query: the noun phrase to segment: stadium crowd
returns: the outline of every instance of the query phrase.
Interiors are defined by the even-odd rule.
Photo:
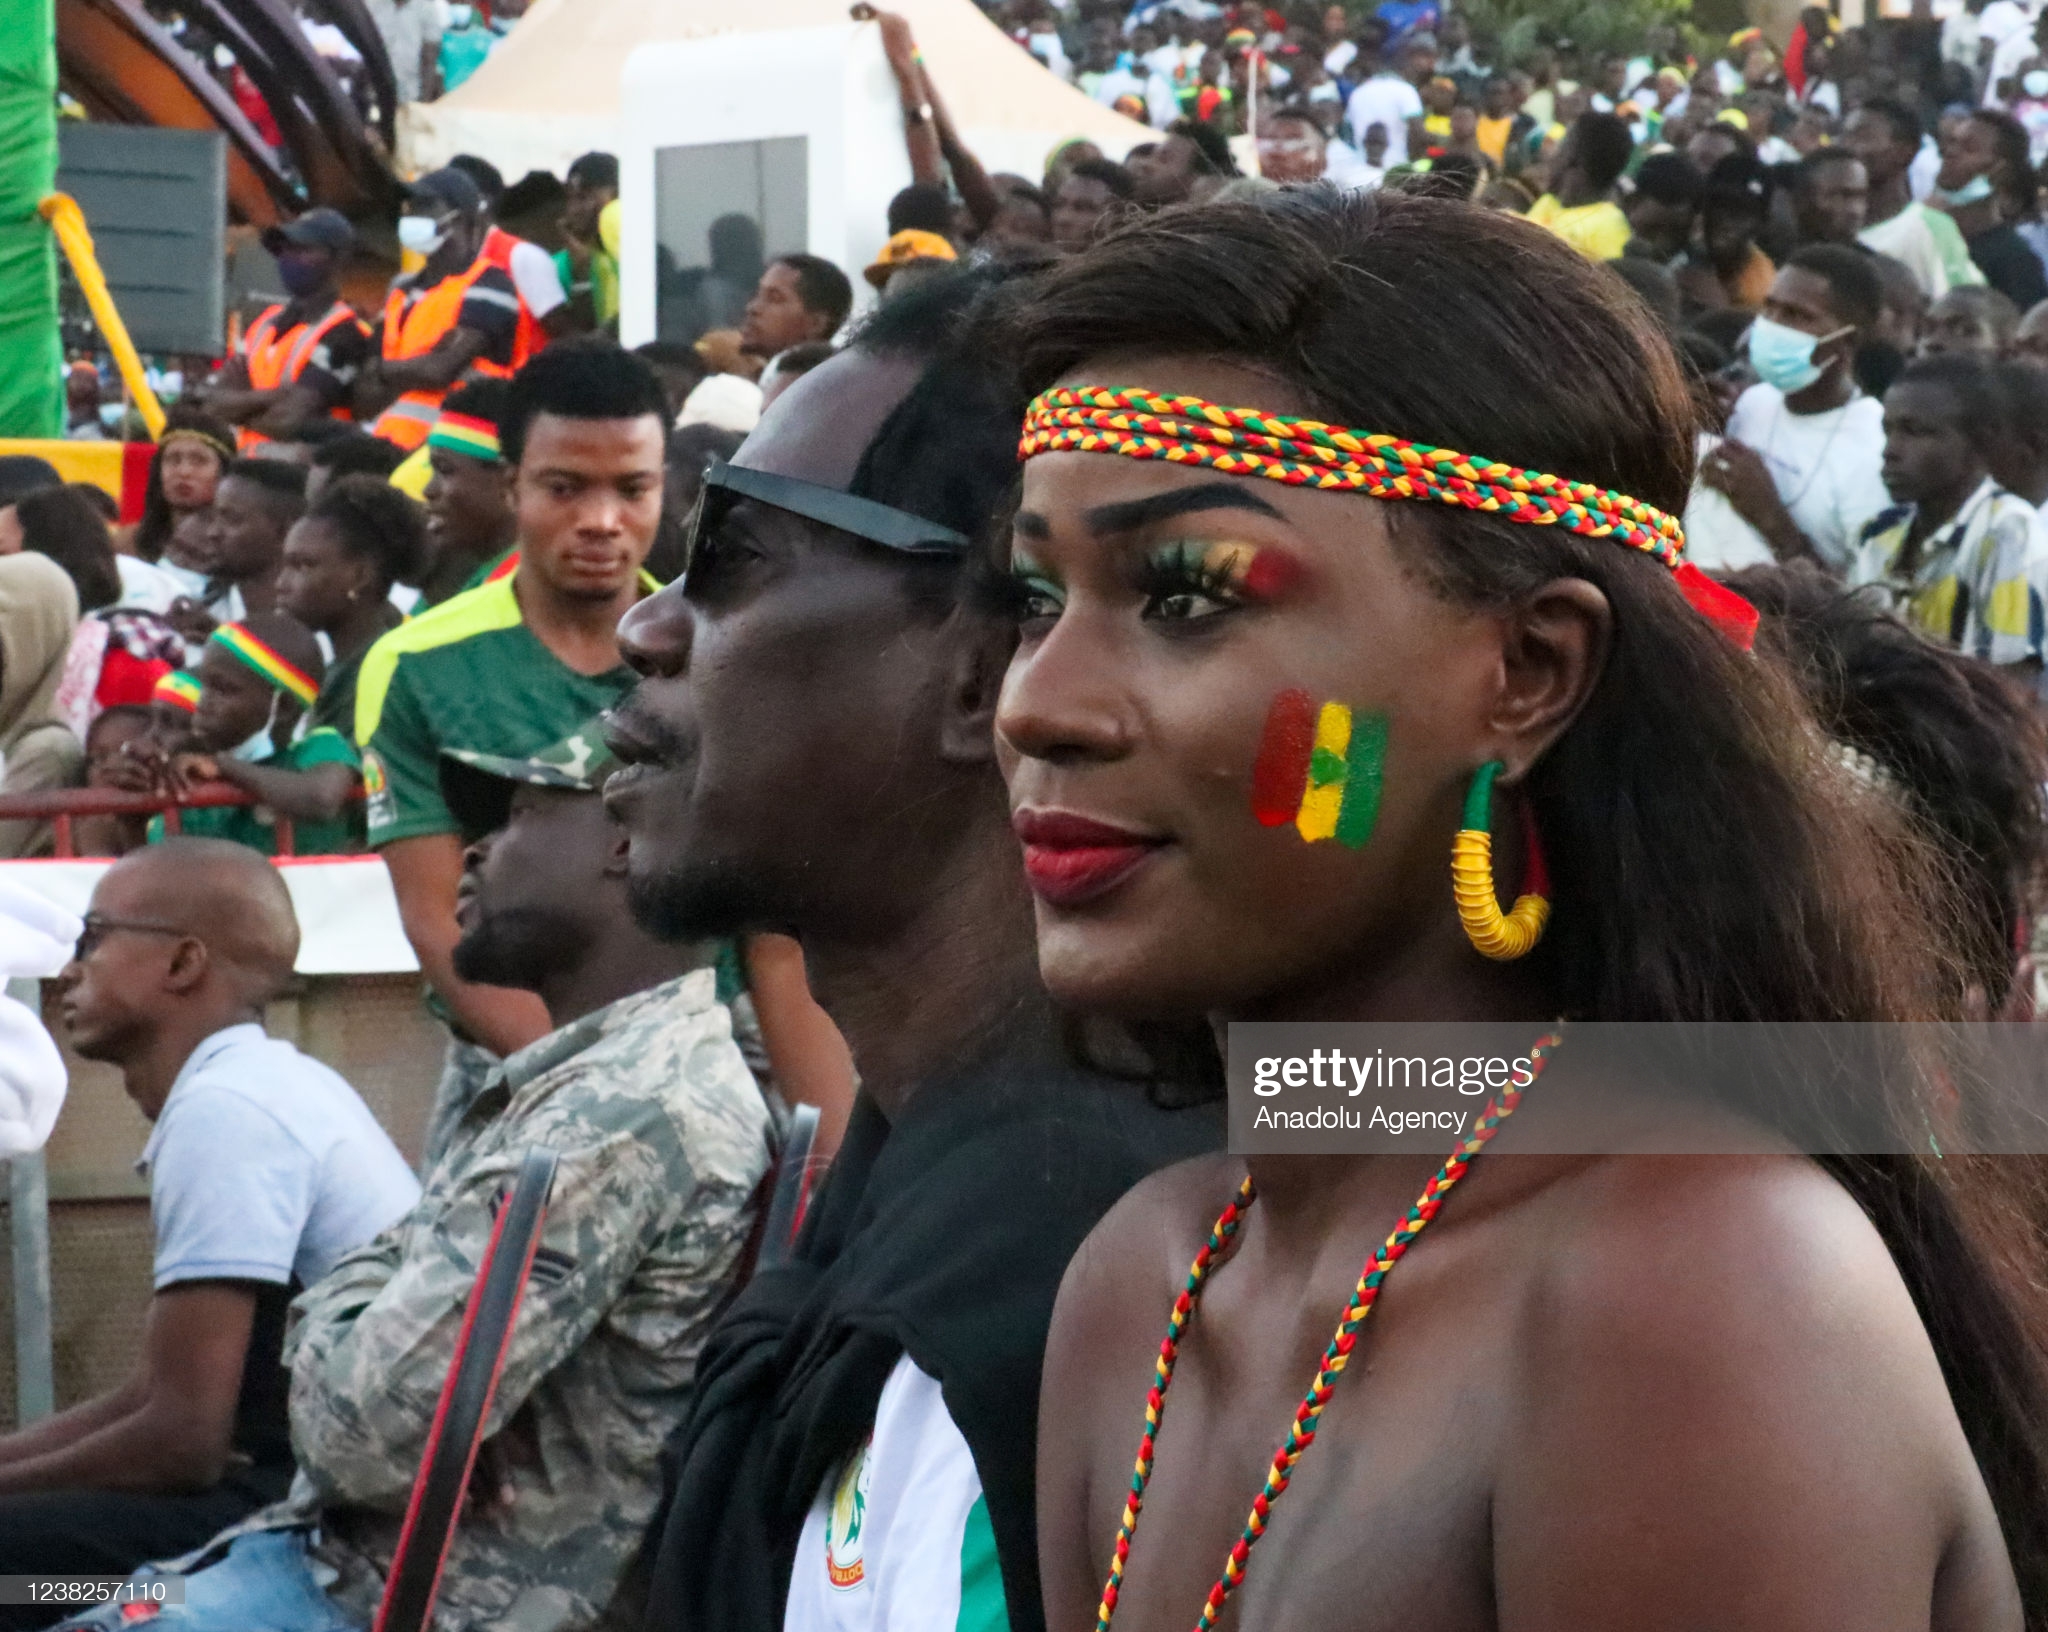
[[[106,1607],[63,1624],[321,1632],[372,1624],[499,1202],[531,1145],[562,1164],[433,1623],[444,1628],[851,1632],[1235,1624],[2048,1628],[2048,1216],[2037,1162],[1474,1158],[1519,1101],[1507,1097],[1404,1215],[1437,1158],[1228,1158],[1214,1020],[1439,1018],[1525,1022],[1541,1074],[1568,1020],[2031,1018],[2048,854],[2048,220],[2048,30],[2013,0],[1844,28],[1813,7],[1785,45],[1657,27],[1627,53],[1546,39],[1513,54],[1431,0],[1304,8],[1006,0],[996,20],[1051,71],[1154,130],[1120,159],[1069,141],[1031,178],[988,172],[964,143],[902,17],[878,14],[913,174],[862,277],[714,226],[708,268],[662,275],[695,338],[618,345],[617,159],[579,158],[537,243],[504,225],[533,189],[468,156],[410,182],[397,237],[414,262],[370,312],[343,297],[356,229],[319,208],[265,234],[283,291],[170,412],[137,523],[38,459],[0,459],[0,795],[80,788],[144,795],[70,820],[69,847],[110,861],[58,988],[74,1050],[113,1063],[148,1118],[156,1293],[132,1378],[0,1441],[0,1574],[177,1572],[184,1604]],[[273,856],[379,854],[446,1047],[417,1174],[346,1081],[261,1029],[300,937]],[[791,1244],[761,1239],[792,1109],[812,1104],[829,1164]],[[52,854],[48,814],[0,820],[0,858]],[[1910,1150],[1948,1113],[1936,1083],[1900,1110]],[[1384,1315],[1359,1324],[1439,1206]],[[0,1626],[53,1625],[70,1611],[0,1605]]]

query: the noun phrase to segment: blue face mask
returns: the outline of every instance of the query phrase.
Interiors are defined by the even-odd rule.
[[[1820,338],[1760,316],[1751,324],[1747,344],[1748,359],[1762,381],[1789,396],[1816,384],[1824,372],[1824,366],[1813,361],[1817,346],[1848,331],[1844,329]]]
[[[2026,72],[2021,79],[2024,92],[2028,97],[2038,100],[2048,99],[2048,70],[2037,69]]]
[[[1992,197],[1993,188],[1988,175],[1979,175],[1957,190],[1936,189],[1937,195],[1946,203],[1956,206],[1963,206],[1982,202]]]

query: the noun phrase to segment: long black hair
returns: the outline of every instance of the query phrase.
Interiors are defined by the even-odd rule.
[[[145,489],[143,513],[131,542],[135,554],[147,562],[159,561],[178,522],[163,489],[161,466],[164,446],[179,430],[199,436],[218,454],[222,473],[235,456],[236,437],[232,426],[196,408],[180,405],[167,411],[165,429],[152,459]]]
[[[20,500],[15,509],[23,537],[23,548],[48,556],[66,571],[77,588],[81,614],[113,606],[121,597],[121,583],[109,532],[99,510],[82,492],[72,487],[55,487],[42,490]]]
[[[1555,910],[1549,934],[1527,964],[1558,1013],[1600,1020],[1863,1021],[1936,1017],[1956,981],[1952,900],[1910,821],[1865,796],[1829,757],[1798,684],[1781,664],[1741,652],[1689,606],[1665,566],[1617,543],[1448,507],[1405,505],[1388,509],[1397,550],[1435,592],[1461,605],[1508,607],[1557,577],[1583,578],[1602,589],[1614,613],[1607,663],[1581,714],[1525,783],[1550,864]],[[1618,282],[1536,227],[1460,203],[1388,193],[1344,196],[1317,186],[1133,222],[1041,278],[989,343],[1017,360],[1020,393],[1036,393],[1091,359],[1178,356],[1224,359],[1267,373],[1290,402],[1339,424],[1405,437],[1616,489],[1677,515],[1693,479],[1694,412],[1670,344]],[[1902,1157],[1827,1161],[1884,1238],[1936,1347],[1952,1397],[2000,1517],[2033,1629],[2048,1629],[2048,1396],[2032,1320],[2040,1289],[2012,1273],[2019,1213],[1981,1204],[1983,1168]]]

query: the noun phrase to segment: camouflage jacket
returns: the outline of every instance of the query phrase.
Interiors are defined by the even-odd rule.
[[[769,1116],[705,968],[608,1006],[539,1040],[501,1064],[467,1112],[414,1210],[296,1301],[286,1347],[301,1508],[317,1492],[320,1532],[314,1555],[340,1574],[332,1595],[368,1620],[401,1523],[498,1199],[530,1146],[551,1146],[561,1157],[542,1241],[493,1405],[480,1469],[500,1498],[465,1512],[442,1579],[434,1626],[444,1632],[486,1627],[551,1632],[638,1619],[635,1606],[613,1602],[658,1501],[660,1445],[684,1414],[699,1346],[729,1294],[752,1220],[755,1190],[768,1164]]]

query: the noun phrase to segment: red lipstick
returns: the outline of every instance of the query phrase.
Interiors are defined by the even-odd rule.
[[[1066,812],[1023,809],[1013,814],[1013,828],[1023,845],[1026,875],[1037,896],[1055,906],[1072,906],[1102,896],[1121,884],[1165,843],[1165,839]]]

